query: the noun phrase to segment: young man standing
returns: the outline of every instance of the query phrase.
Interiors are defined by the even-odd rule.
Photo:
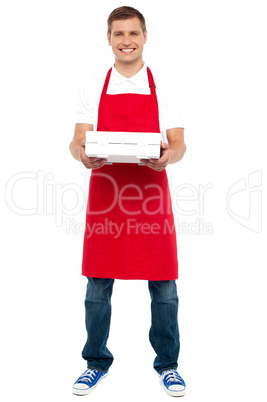
[[[177,371],[180,345],[178,323],[178,300],[176,282],[178,275],[178,268],[176,238],[168,181],[165,169],[167,165],[175,163],[182,159],[186,148],[184,142],[184,130],[179,115],[179,107],[174,90],[166,85],[166,81],[159,77],[155,77],[142,60],[143,47],[147,39],[145,19],[139,11],[131,7],[119,7],[112,12],[108,19],[108,42],[115,56],[115,63],[105,76],[99,76],[86,83],[80,95],[74,138],[70,145],[70,150],[74,158],[82,162],[86,168],[92,169],[90,181],[83,254],[82,274],[88,278],[87,290],[85,299],[87,340],[81,355],[87,362],[87,369],[73,385],[73,394],[84,395],[90,393],[107,374],[113,360],[113,356],[106,346],[109,332],[111,312],[111,296],[115,279],[126,279],[147,280],[151,297],[151,314],[152,320],[149,335],[150,342],[157,356],[154,361],[154,366],[167,393],[173,396],[181,396],[185,394],[185,383]],[[85,131],[162,132],[161,157],[157,160],[141,160],[142,165],[122,163],[106,164],[107,160],[85,156]]]

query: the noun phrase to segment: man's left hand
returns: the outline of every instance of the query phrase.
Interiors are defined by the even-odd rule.
[[[168,143],[161,143],[161,155],[160,159],[148,159],[150,160],[144,159],[140,159],[140,161],[142,164],[147,166],[154,170],[159,171],[163,171],[168,164],[170,163],[171,159],[171,151]]]

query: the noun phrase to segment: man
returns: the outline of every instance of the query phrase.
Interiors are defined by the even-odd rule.
[[[84,395],[90,393],[107,374],[113,360],[113,356],[106,346],[109,332],[111,311],[111,297],[114,279],[132,279],[147,280],[151,297],[151,308],[152,322],[149,334],[149,338],[157,356],[154,361],[154,368],[158,373],[165,390],[171,396],[181,396],[185,394],[185,383],[177,371],[179,350],[178,301],[176,282],[178,270],[176,239],[169,187],[165,169],[167,165],[175,163],[182,159],[185,150],[183,126],[180,122],[178,106],[175,94],[161,77],[154,77],[150,69],[144,64],[142,56],[147,37],[145,19],[139,11],[131,7],[119,7],[109,15],[107,38],[115,57],[115,63],[105,76],[96,77],[85,84],[80,95],[74,138],[70,145],[71,154],[91,171],[83,253],[82,274],[88,278],[87,290],[85,299],[87,340],[81,355],[87,362],[87,369],[73,385],[73,394]],[[161,154],[160,159],[141,160],[142,165],[121,163],[108,164],[106,159],[85,156],[85,131],[162,132]]]

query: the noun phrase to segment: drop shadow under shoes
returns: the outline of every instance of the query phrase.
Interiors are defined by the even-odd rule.
[[[167,370],[160,373],[159,372],[160,382],[161,384],[168,395],[176,397],[180,396],[184,396],[186,392],[186,386],[184,381],[177,371],[172,369],[171,370]]]
[[[94,369],[87,369],[86,371],[81,374],[81,375],[76,381],[73,386],[73,391],[72,389],[73,394],[78,395],[86,395],[92,392],[96,387],[99,382],[108,375],[108,372],[102,372],[98,370]]]

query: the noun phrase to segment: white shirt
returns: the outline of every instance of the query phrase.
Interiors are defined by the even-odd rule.
[[[156,92],[158,101],[160,130],[162,135],[163,142],[167,142],[166,130],[173,128],[184,127],[181,103],[179,95],[179,91],[174,84],[161,75],[155,73],[151,70],[156,86]],[[76,116],[76,123],[82,123],[93,124],[93,130],[97,131],[98,113],[98,107],[107,71],[85,82],[80,90],[78,100],[78,106]],[[127,93],[150,94],[150,90],[147,73],[147,67],[145,63],[143,68],[136,74],[130,78],[126,78],[118,72],[113,65],[107,92],[112,95]]]

